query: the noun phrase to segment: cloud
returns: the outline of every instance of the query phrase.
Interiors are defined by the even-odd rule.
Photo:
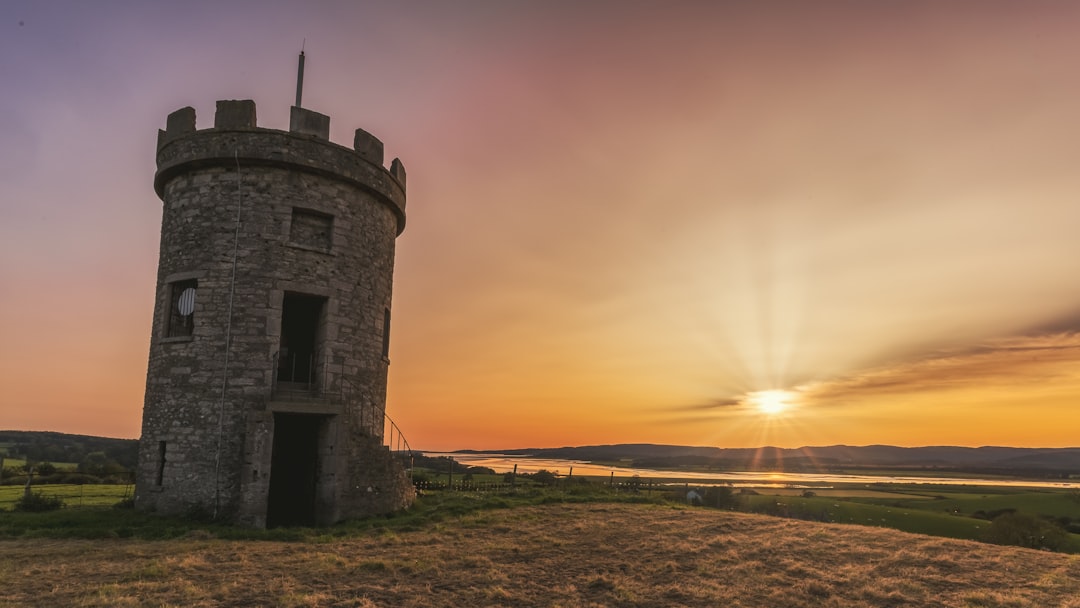
[[[886,401],[907,400],[913,403],[928,398],[940,401],[962,394],[991,390],[1001,395],[1017,394],[1038,385],[1080,389],[1080,332],[1064,332],[1053,334],[1015,337],[990,341],[963,349],[936,352],[889,365],[884,365],[829,379],[808,382],[787,388],[794,394],[799,408],[830,408],[874,405]],[[749,406],[744,395],[719,397],[699,402],[665,407],[665,412],[690,416],[679,420],[715,419],[718,415],[740,414],[756,409]]]
[[[1013,390],[1030,385],[1064,381],[1070,378],[1080,381],[1077,371],[1080,360],[1080,333],[1067,332],[1047,335],[1017,337],[993,341],[955,352],[937,353],[921,359],[801,386],[803,404],[813,406],[837,406],[856,403],[871,404],[877,399],[907,396],[912,397],[967,390]]]
[[[1075,332],[1080,331],[1080,309],[1070,313],[1046,320],[1033,327],[1029,333],[1036,334],[1051,334]]]
[[[736,398],[719,398],[701,403],[671,407],[665,407],[664,411],[675,411],[690,412],[701,411],[722,410],[737,407],[744,404],[742,399]]]

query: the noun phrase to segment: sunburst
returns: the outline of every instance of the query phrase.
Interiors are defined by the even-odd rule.
[[[784,412],[790,408],[794,399],[793,393],[786,390],[774,389],[772,390],[756,391],[748,395],[748,402],[755,407],[759,412],[771,416],[777,415]]]

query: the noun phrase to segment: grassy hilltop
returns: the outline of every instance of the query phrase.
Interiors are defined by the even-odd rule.
[[[599,606],[813,606],[1080,607],[1080,557],[910,534],[891,530],[800,521],[749,514],[651,504],[584,503],[543,505],[472,512],[399,525],[388,519],[361,534],[314,536],[300,542],[221,540],[206,532],[168,541],[122,540],[107,541],[20,539],[0,542],[0,606],[320,606],[387,607],[473,606],[574,607]]]
[[[112,505],[130,496],[131,485],[49,483],[34,487],[37,494],[63,499],[66,508],[48,512],[11,512],[24,490],[21,486],[0,487],[0,608],[31,606],[350,606],[363,608],[409,606],[639,607],[652,606],[902,606],[1080,608],[1080,494],[1071,489],[875,484],[745,488],[737,493],[729,486],[697,486],[703,507],[686,506],[690,481],[622,479],[559,478],[549,472],[518,476],[513,482],[486,469],[450,466],[449,459],[417,459],[415,475],[425,494],[407,513],[345,522],[328,528],[255,530],[191,519],[167,518]],[[1073,555],[983,543],[977,540],[1055,548]],[[1018,538],[991,538],[992,530],[1022,533]],[[456,472],[455,490],[446,490],[452,470]],[[1028,517],[998,528],[1012,515]]]

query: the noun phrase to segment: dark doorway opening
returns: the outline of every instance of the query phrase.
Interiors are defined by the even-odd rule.
[[[281,337],[278,366],[278,381],[311,384],[315,384],[319,367],[318,357],[323,337],[326,298],[302,294],[286,293],[283,299]]]
[[[315,415],[275,413],[267,514],[267,527],[290,526],[311,526],[316,524],[315,514],[316,496],[320,466],[319,459],[319,435],[328,417]]]

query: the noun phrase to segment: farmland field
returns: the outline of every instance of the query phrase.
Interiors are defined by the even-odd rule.
[[[941,499],[933,501],[933,507],[938,510],[970,514],[980,511],[987,512],[1004,509],[1014,509],[1057,517],[1073,517],[1080,518],[1080,502],[1064,492],[1028,492],[1004,494],[943,494]],[[910,503],[901,501],[904,506]]]
[[[835,488],[821,489],[816,488],[812,490],[817,496],[826,497],[849,498],[868,498],[896,500],[930,500],[935,497],[927,494],[921,495],[895,491],[853,488]],[[802,488],[772,488],[764,489],[756,489],[761,494],[779,496],[801,496],[806,490]]]
[[[4,456],[3,463],[4,468],[15,469],[21,469],[27,462],[23,459]],[[74,471],[78,468],[78,463],[59,462],[57,463],[50,463],[59,471]]]
[[[890,528],[903,531],[938,536],[975,540],[979,539],[989,525],[988,521],[911,508],[903,509],[834,498],[822,498],[784,497],[781,501],[769,496],[749,497],[749,508],[754,511],[771,512],[802,518],[808,517],[821,521]]]
[[[60,497],[68,508],[111,506],[133,494],[133,486],[129,485],[97,484],[83,484],[79,485],[65,484],[46,484],[33,486],[32,490],[46,496]],[[0,510],[11,509],[16,501],[23,496],[24,490],[23,486],[0,486]]]
[[[1011,488],[978,488],[978,494],[969,489],[940,486],[890,486],[889,490],[868,489],[853,486],[845,488],[813,489],[813,497],[803,497],[804,489],[758,488],[755,495],[740,497],[739,509],[820,521],[886,527],[909,532],[954,538],[977,540],[985,538],[991,518],[1002,512],[1015,511],[1043,518],[1080,522],[1080,498],[1071,491],[1034,490]],[[1080,554],[1080,535],[1068,534],[1062,550]]]

